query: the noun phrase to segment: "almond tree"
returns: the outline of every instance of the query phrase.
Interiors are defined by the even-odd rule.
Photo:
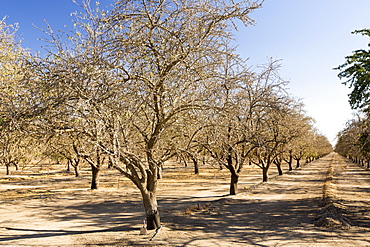
[[[255,110],[254,115],[254,134],[250,141],[256,147],[251,154],[250,161],[258,166],[262,171],[262,181],[265,182],[268,180],[268,171],[273,162],[279,167],[279,157],[284,149],[284,147],[294,136],[294,126],[292,126],[288,119],[292,118],[295,113],[295,108],[300,105],[297,103],[286,93],[285,88],[286,82],[279,77],[278,72],[279,65],[275,62],[270,64],[260,76],[259,80],[264,87],[260,92],[263,92],[263,100]]]
[[[61,130],[56,132],[56,134],[48,138],[48,140],[44,143],[47,147],[44,153],[48,156],[54,156],[61,157],[61,159],[67,160],[67,171],[70,171],[70,167],[73,167],[75,173],[75,177],[79,177],[80,173],[79,174],[81,162],[83,158],[81,157],[81,153],[87,153],[81,150],[86,150],[85,140],[81,138],[73,132],[69,133],[65,131]],[[92,179],[92,183],[96,186],[91,189],[97,189],[97,182]]]
[[[215,92],[219,68],[223,62],[225,41],[231,38],[232,20],[238,19],[246,25],[253,23],[248,14],[261,5],[255,1],[240,1],[236,3],[227,1],[194,1],[190,0],[170,1],[121,0],[116,2],[110,11],[93,12],[87,4],[85,14],[77,17],[74,34],[68,34],[70,43],[65,44],[49,29],[51,46],[47,59],[41,63],[43,67],[39,72],[44,91],[54,103],[47,120],[60,129],[67,129],[83,134],[89,143],[95,145],[96,149],[108,155],[114,167],[133,182],[141,192],[147,219],[148,229],[154,229],[160,226],[157,197],[158,172],[164,162],[176,154],[175,145],[183,135],[179,135],[179,120],[184,118],[191,111],[211,108]],[[89,155],[80,154],[86,159]]]
[[[251,159],[252,162],[262,169],[262,181],[264,182],[268,181],[268,172],[271,165],[275,164],[278,169],[279,175],[282,175],[282,170],[281,166],[282,160],[282,156],[285,151],[285,147],[292,139],[296,137],[295,129],[289,121],[294,112],[292,108],[298,106],[292,101],[288,99],[284,102],[275,102],[281,104],[285,104],[272,109],[268,114],[269,116],[264,117],[263,123],[264,127],[261,131],[261,133],[255,141],[258,147],[255,150],[254,155]]]
[[[315,138],[312,140],[314,141],[311,155],[310,154],[311,160],[311,161],[322,157],[332,152],[333,150],[333,148],[326,136],[322,135],[323,134],[316,133]]]
[[[335,151],[341,155],[352,160],[352,161],[357,162],[361,159],[361,147],[367,142],[360,145],[359,139],[366,137],[366,132],[363,131],[363,121],[365,120],[358,118],[360,119],[353,119],[347,122],[346,126],[343,130],[338,133],[338,140],[335,147]],[[365,149],[364,151],[366,151],[366,147]]]
[[[115,166],[125,175],[131,179],[140,190],[142,195],[149,229],[155,228],[160,225],[156,197],[156,193],[158,172],[164,161],[176,154],[172,149],[173,143],[179,137],[176,133],[177,127],[177,120],[184,117],[188,111],[206,109],[213,105],[211,101],[217,87],[215,78],[223,61],[224,43],[231,35],[229,20],[236,19],[243,21],[246,25],[251,23],[248,13],[259,6],[255,2],[243,1],[236,3],[220,1],[121,1],[106,19],[108,24],[112,27],[113,37],[108,46],[112,53],[112,59],[121,65],[122,79],[126,84],[126,89],[132,100],[130,110],[130,130],[138,134],[133,141],[136,145],[130,148],[118,146],[118,139],[111,145],[110,154],[115,157]],[[123,171],[122,164],[130,169]]]
[[[8,25],[4,17],[0,22],[0,163],[6,166],[7,170],[7,174],[9,174],[9,166],[13,165],[17,168],[20,161],[26,158],[31,151],[29,145],[33,139],[24,132],[22,127],[17,120],[22,116],[28,117],[24,109],[27,108],[32,101],[27,100],[28,96],[32,95],[31,91],[24,90],[26,86],[23,82],[23,78],[28,74],[29,68],[27,65],[27,60],[31,56],[28,52],[22,48],[16,33],[18,29],[18,25]]]
[[[312,128],[311,123],[312,119],[306,116],[303,110],[303,104],[299,102],[295,102],[291,107],[291,113],[286,117],[284,125],[286,126],[284,135],[288,137],[286,142],[282,144],[279,148],[280,149],[279,154],[273,162],[278,168],[279,175],[283,174],[281,166],[283,161],[287,163],[289,171],[293,170],[292,164],[293,162],[293,148],[295,140],[300,138],[301,135],[303,135]]]
[[[0,164],[6,166],[6,175],[10,175],[10,167],[13,166],[18,170],[20,162],[28,160],[33,151],[32,149],[33,139],[26,134],[16,130],[12,128],[7,128],[6,131],[2,131],[0,134]]]
[[[230,188],[230,194],[234,196],[237,192],[237,186],[240,174],[242,171],[244,164],[252,161],[251,157],[262,151],[262,148],[267,148],[267,143],[274,141],[269,139],[275,137],[266,130],[277,126],[271,119],[278,115],[277,111],[291,102],[283,91],[284,83],[276,74],[279,66],[276,61],[272,61],[259,73],[251,73],[244,68],[240,68],[241,62],[233,64],[236,60],[229,57],[227,61],[229,62],[230,66],[225,66],[224,71],[223,83],[219,86],[218,107],[215,108],[215,112],[209,117],[209,122],[213,124],[206,129],[207,133],[203,140],[204,146],[212,158],[219,164],[229,170],[231,175]],[[273,150],[276,151],[280,141],[275,140],[276,146]],[[271,163],[275,157],[271,157]],[[267,173],[268,168],[264,169]]]
[[[197,142],[205,149],[207,154],[219,165],[226,168],[230,171],[230,195],[235,195],[238,191],[237,187],[239,178],[249,153],[254,148],[250,143],[250,128],[254,105],[258,100],[254,101],[255,85],[253,85],[253,78],[249,71],[244,68],[238,68],[240,64],[232,64],[229,66],[231,58],[228,58],[224,70],[224,75],[218,79],[222,82],[218,88],[217,100],[215,100],[216,105],[208,116],[205,127],[202,131],[202,136],[197,136]]]

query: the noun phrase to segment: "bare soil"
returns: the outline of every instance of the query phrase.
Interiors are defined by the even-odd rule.
[[[273,167],[270,174],[271,180],[266,183],[260,183],[261,171],[254,167],[247,167],[240,179],[239,187],[240,193],[236,196],[228,196],[229,175],[226,170],[221,171],[216,167],[201,167],[201,175],[193,175],[191,166],[186,168],[174,163],[168,164],[159,186],[159,202],[161,218],[163,226],[158,235],[150,241],[155,231],[150,231],[145,235],[139,235],[145,215],[138,190],[126,179],[113,170],[103,169],[100,179],[100,189],[94,191],[88,190],[90,177],[88,167],[84,168],[81,177],[75,179],[72,173],[65,172],[65,167],[58,165],[30,165],[8,176],[0,175],[0,245],[5,246],[370,246],[370,172],[348,161],[334,153],[293,171],[277,177]],[[326,220],[333,223],[320,227],[315,225],[324,209],[323,198],[324,183],[328,183],[328,170],[332,167],[329,191],[333,203],[341,207],[339,214],[350,222],[347,227],[340,227],[335,217]],[[0,169],[0,174],[5,174],[4,169]]]

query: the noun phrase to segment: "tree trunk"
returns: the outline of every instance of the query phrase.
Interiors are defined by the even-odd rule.
[[[79,177],[79,167],[77,164],[75,167],[74,165],[75,177]]]
[[[67,163],[67,172],[70,172],[70,168],[71,160],[68,160]]]
[[[266,168],[262,168],[263,175],[263,179],[262,182],[267,182],[268,180],[268,169]]]
[[[279,162],[275,163],[275,164],[278,170],[278,175],[283,175],[283,172],[281,167],[281,163]]]
[[[184,167],[187,167],[188,165],[184,157],[183,161],[184,163]]]
[[[230,195],[236,195],[238,192],[238,184],[239,174],[235,173],[231,173],[230,191]]]
[[[294,169],[292,168],[293,158],[291,154],[289,157],[288,163],[289,169],[289,171],[292,171]]]
[[[296,159],[297,164],[296,162],[296,168],[299,168],[300,166],[300,159]]]
[[[199,174],[199,167],[198,160],[196,158],[192,157],[191,159],[192,159],[194,166],[194,174]]]
[[[92,171],[92,172],[91,189],[94,190],[94,189],[98,189],[99,177],[100,168],[99,168],[95,166],[91,165]]]
[[[156,229],[161,226],[160,222],[160,218],[157,203],[156,194],[152,192],[142,192],[144,208],[145,208],[146,216],[147,229],[150,230]]]
[[[162,177],[163,165],[159,165],[157,169],[158,169],[157,178],[158,179],[162,179]]]
[[[6,165],[6,175],[10,175],[9,165]]]
[[[112,158],[113,157],[109,156],[108,165],[108,169],[111,169],[113,167],[113,163]]]

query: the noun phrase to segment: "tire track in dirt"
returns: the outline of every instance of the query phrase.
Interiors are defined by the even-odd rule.
[[[336,186],[336,193],[337,199],[345,208],[345,216],[350,220],[350,224],[357,229],[369,232],[370,228],[370,170],[364,168],[347,160],[342,157],[337,158],[341,160],[336,165],[336,173],[333,180]],[[370,240],[370,233],[369,238]]]
[[[340,201],[337,196],[337,188],[334,182],[334,178],[337,171],[341,164],[343,168],[343,162],[338,162],[338,157],[334,156],[332,160],[330,161],[326,179],[323,188],[322,208],[320,211],[315,223],[316,226],[329,228],[330,229],[336,228],[347,229],[351,227],[351,224],[349,220],[345,215],[347,209]]]

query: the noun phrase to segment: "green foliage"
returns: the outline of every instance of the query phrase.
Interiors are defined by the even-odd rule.
[[[342,71],[337,75],[341,79],[345,78],[348,80],[343,83],[353,89],[349,96],[349,102],[352,109],[366,109],[369,107],[370,95],[370,50],[361,49],[354,51],[352,55],[346,57],[346,62],[335,69]],[[355,30],[352,34],[361,34],[370,37],[370,29],[364,29],[360,30]]]

